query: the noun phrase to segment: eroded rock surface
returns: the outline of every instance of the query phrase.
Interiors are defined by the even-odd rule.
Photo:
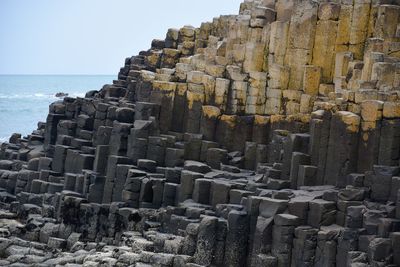
[[[154,40],[150,49],[126,60],[116,80],[97,91],[88,92],[84,98],[66,97],[50,105],[47,121],[26,138],[16,133],[0,148],[0,266],[134,266],[138,267],[259,266],[400,266],[400,1],[375,1],[247,0],[240,6],[240,15],[222,16],[197,28],[189,26],[168,30],[165,40]]]

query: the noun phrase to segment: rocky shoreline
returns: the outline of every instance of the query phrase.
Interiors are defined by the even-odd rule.
[[[248,0],[241,4],[239,15],[222,16],[197,28],[189,26],[168,30],[165,40],[154,40],[149,50],[127,59],[116,80],[97,91],[88,92],[84,98],[66,97],[50,105],[47,121],[26,138],[15,133],[7,143],[0,144],[0,266],[125,266],[148,267],[253,266],[349,266],[353,267],[400,266],[400,3],[396,1],[375,1],[365,0],[328,2],[305,0]]]

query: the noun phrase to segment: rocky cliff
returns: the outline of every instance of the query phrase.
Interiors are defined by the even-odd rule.
[[[151,49],[126,59],[116,81],[98,91],[88,92],[85,98],[66,98],[51,105],[46,123],[39,123],[37,130],[26,138],[16,134],[1,146],[0,161],[1,212],[0,265],[15,266],[160,266],[164,267],[235,266],[400,266],[400,2],[396,0],[346,0],[329,2],[306,0],[248,0],[241,4],[239,15],[222,16],[195,28],[190,26],[168,30],[165,40],[152,40]]]

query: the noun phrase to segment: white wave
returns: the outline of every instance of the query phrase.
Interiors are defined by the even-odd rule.
[[[9,138],[10,137],[0,137],[0,143],[7,142],[8,142]]]
[[[42,93],[38,93],[34,94],[16,94],[10,95],[0,94],[0,99],[43,99],[50,98],[54,98],[56,97],[52,95],[40,94]]]
[[[78,97],[82,98],[85,97],[86,93],[72,93],[67,96],[69,96],[74,98]]]
[[[49,97],[51,95],[46,95],[41,93],[37,93],[33,95],[36,97],[40,97],[39,98],[45,97]]]
[[[9,94],[11,95],[5,94],[0,94],[0,99],[53,99],[55,100],[60,98],[58,97],[56,97],[55,94],[50,94],[36,93],[34,94]],[[69,97],[73,97],[74,98],[79,97],[83,98],[85,95],[85,93],[79,92],[75,92],[71,93],[67,93]]]

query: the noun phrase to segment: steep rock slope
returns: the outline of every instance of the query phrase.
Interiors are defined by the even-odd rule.
[[[400,99],[400,3],[396,1],[369,1],[253,0],[242,3],[239,15],[222,16],[197,28],[189,26],[168,30],[165,40],[154,40],[150,49],[126,60],[116,80],[98,91],[88,92],[85,98],[66,98],[51,105],[46,123],[39,123],[39,128],[26,138],[16,134],[0,148],[0,180],[2,207],[10,212],[0,213],[3,223],[0,254],[4,265],[41,263],[44,267],[67,263],[88,266],[324,266],[400,266]]]

